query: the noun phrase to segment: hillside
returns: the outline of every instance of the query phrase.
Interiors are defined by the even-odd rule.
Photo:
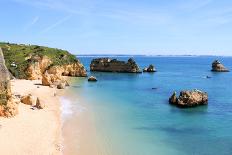
[[[14,77],[21,79],[31,79],[30,77],[31,71],[29,73],[28,68],[34,68],[31,70],[36,70],[37,69],[36,64],[40,65],[40,69],[41,67],[41,61],[45,58],[49,60],[49,64],[45,64],[47,65],[42,67],[46,69],[41,70],[41,75],[47,69],[52,67],[53,66],[61,66],[65,65],[78,64],[79,69],[78,70],[79,73],[72,74],[69,76],[86,76],[85,70],[83,66],[75,56],[71,54],[67,51],[59,49],[35,45],[14,44],[8,43],[0,42],[0,48],[2,48],[6,63],[6,65],[8,69]]]

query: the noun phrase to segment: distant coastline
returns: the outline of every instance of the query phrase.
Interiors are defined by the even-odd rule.
[[[121,54],[117,55],[119,54],[79,54],[74,56],[79,57],[141,57],[139,56],[148,57],[232,57],[232,56],[222,55],[132,55],[124,54],[126,55]]]

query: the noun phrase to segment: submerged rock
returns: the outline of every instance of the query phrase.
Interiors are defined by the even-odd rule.
[[[193,90],[189,91],[181,91],[179,97],[176,96],[176,92],[174,92],[172,96],[169,99],[169,103],[177,106],[180,107],[184,108],[193,107],[200,105],[207,105],[208,103],[208,94],[205,92],[203,92],[199,90]]]
[[[212,64],[212,71],[215,72],[229,72],[229,70],[222,64],[217,60],[215,60]]]
[[[90,70],[91,71],[109,72],[113,72],[130,73],[141,73],[141,72],[138,66],[135,61],[131,58],[126,62],[124,61],[120,61],[116,59],[104,58],[97,58],[99,59],[94,59],[91,61]]]
[[[96,77],[92,76],[91,75],[88,79],[88,81],[92,82],[96,82],[97,81]]]
[[[156,70],[154,66],[154,65],[151,64],[151,66],[150,64],[148,68],[144,68],[143,71],[144,72],[156,72]]]

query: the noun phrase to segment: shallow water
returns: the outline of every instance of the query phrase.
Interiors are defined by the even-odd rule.
[[[69,88],[69,95],[76,99],[72,101],[73,113],[70,113],[71,119],[78,117],[80,106],[91,108],[92,116],[96,133],[96,138],[97,144],[93,144],[97,149],[97,154],[108,155],[152,155],[156,154],[163,155],[232,155],[232,104],[232,73],[213,73],[210,71],[212,61],[219,58],[227,67],[232,69],[232,57],[150,57],[136,56],[135,59],[142,69],[150,64],[154,64],[159,72],[153,73],[138,74],[114,73],[89,73],[89,75],[93,75],[97,77],[98,83],[88,83],[86,79],[80,78],[75,79],[71,88]],[[196,88],[208,92],[209,96],[209,105],[190,109],[179,109],[168,104],[168,99],[173,92],[185,89],[194,89]],[[79,57],[87,69],[90,62],[93,57]],[[75,133],[67,135],[72,139],[76,139],[79,137]],[[119,57],[118,59],[128,60],[128,57]],[[212,78],[206,80],[205,76],[211,76]],[[83,145],[77,147],[72,149],[77,149]],[[80,97],[75,98],[76,94]]]

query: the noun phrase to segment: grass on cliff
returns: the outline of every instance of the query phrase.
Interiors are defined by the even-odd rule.
[[[50,48],[41,46],[33,45],[15,44],[0,42],[0,46],[2,49],[5,58],[6,64],[7,67],[14,77],[18,78],[23,79],[27,77],[26,73],[25,71],[31,61],[28,60],[29,57],[38,56],[45,56],[49,57],[52,61],[52,65],[58,65],[69,64],[77,61],[76,57],[68,52],[68,51],[63,50],[54,48]],[[18,66],[16,67],[11,65],[14,63]]]

